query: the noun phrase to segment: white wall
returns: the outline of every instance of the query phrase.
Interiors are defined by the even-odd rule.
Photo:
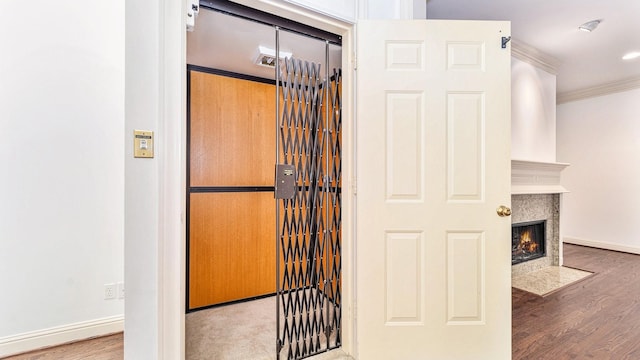
[[[167,0],[127,0],[125,6],[126,29],[125,42],[125,228],[125,278],[127,285],[127,300],[125,308],[125,358],[138,360],[155,359],[184,359],[185,228],[183,220],[186,163],[184,154],[186,114],[186,54],[185,9],[181,1]],[[155,159],[133,159],[133,129],[152,130],[155,135]]]
[[[638,118],[640,112],[640,89],[577,101],[558,105],[557,152],[558,161],[572,164],[562,172],[562,185],[571,191],[564,198],[562,218],[563,231],[567,242],[580,242],[589,245],[626,251],[640,252],[640,237],[638,237],[638,225],[640,221],[640,124]]]
[[[304,7],[313,11],[352,23],[356,23],[356,18],[367,19],[426,19],[427,7],[427,0],[283,0],[283,1]]]
[[[163,145],[158,139],[158,125],[161,93],[159,56],[160,52],[160,2],[153,0],[126,1],[126,94],[125,121],[126,148],[125,172],[126,176],[125,209],[125,254],[126,272],[125,277],[128,292],[125,315],[128,320],[125,324],[125,359],[158,359],[158,353],[158,214],[159,210],[158,199],[159,186],[158,151]],[[132,159],[133,149],[132,145],[134,129],[154,131],[156,159]]]
[[[358,0],[358,17],[361,19],[426,19],[427,15],[427,0]]]
[[[528,63],[512,57],[512,159],[546,162],[556,162],[556,76],[538,68]]]
[[[0,292],[0,339],[24,333],[115,316],[123,316],[123,300],[103,300],[103,284],[122,281],[124,277],[124,198],[124,1],[79,2],[67,0],[42,1],[1,0],[0,5],[0,162]]]
[[[356,17],[356,0],[284,0],[284,1],[310,9],[314,10],[321,13],[350,22],[354,22]]]

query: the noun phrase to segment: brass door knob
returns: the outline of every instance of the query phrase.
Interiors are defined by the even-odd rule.
[[[511,215],[511,209],[508,207],[502,205],[498,207],[496,211],[499,216],[502,217],[507,217]]]

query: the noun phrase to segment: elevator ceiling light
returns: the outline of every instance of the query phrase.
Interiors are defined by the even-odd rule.
[[[275,50],[273,49],[262,46],[258,46],[258,55],[255,61],[257,65],[269,67],[275,67]],[[280,51],[280,60],[291,57],[292,53]]]
[[[587,22],[579,26],[578,29],[587,32],[591,32],[596,29],[601,22],[603,20],[593,20],[588,22]]]
[[[640,57],[640,51],[634,51],[636,52],[631,52],[626,54],[621,58],[624,60],[630,60],[635,59]]]

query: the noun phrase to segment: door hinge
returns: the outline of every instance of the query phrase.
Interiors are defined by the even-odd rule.
[[[195,19],[197,16],[199,12],[199,0],[188,0],[186,5],[187,7],[186,27],[188,32],[189,30],[191,33],[194,29],[195,25]]]
[[[503,36],[501,39],[501,48],[505,49],[507,47],[507,43],[511,40],[511,36],[505,37]]]

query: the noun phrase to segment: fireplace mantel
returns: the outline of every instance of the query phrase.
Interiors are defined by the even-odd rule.
[[[565,193],[569,191],[560,184],[560,172],[570,165],[566,163],[555,163],[520,160],[511,160],[511,194],[546,194]]]

